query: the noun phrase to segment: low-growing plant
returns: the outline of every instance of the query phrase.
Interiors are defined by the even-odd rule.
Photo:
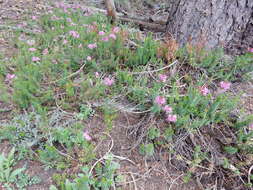
[[[208,51],[203,48],[188,45],[180,49],[174,40],[161,43],[153,39],[151,34],[146,37],[140,37],[138,32],[131,32],[124,27],[112,26],[104,16],[95,13],[87,16],[90,12],[71,5],[66,6],[60,2],[57,9],[53,9],[36,20],[32,20],[29,25],[40,25],[43,32],[24,37],[21,31],[16,32],[15,45],[19,51],[15,57],[7,61],[0,57],[0,101],[16,105],[15,116],[12,121],[1,123],[0,128],[0,141],[7,140],[19,150],[19,159],[29,156],[42,162],[46,168],[54,168],[61,173],[54,176],[56,186],[52,186],[51,190],[115,189],[118,165],[112,156],[105,157],[102,162],[96,165],[95,170],[91,166],[96,156],[93,140],[85,126],[96,110],[110,133],[113,128],[114,122],[120,112],[127,112],[131,114],[138,114],[140,119],[147,115],[154,121],[141,126],[145,139],[140,140],[139,152],[146,157],[151,157],[159,149],[170,154],[171,159],[179,158],[186,173],[184,179],[185,183],[194,177],[199,168],[203,169],[207,168],[206,163],[213,165],[215,159],[223,162],[223,169],[232,171],[236,176],[246,171],[234,161],[239,153],[241,158],[252,154],[252,130],[248,127],[252,122],[252,118],[240,119],[234,113],[239,97],[234,97],[228,92],[234,81],[244,79],[252,73],[252,52],[232,58],[225,55],[222,49]],[[14,175],[7,179],[13,183],[16,179],[16,186],[21,189],[31,182],[25,174]],[[216,141],[217,131],[223,132],[224,136],[218,138],[224,138],[220,146],[205,146],[206,138]],[[78,170],[81,165],[85,165],[79,175],[75,173],[68,174],[63,171],[74,165]],[[144,138],[138,134],[138,127],[133,127],[137,138]],[[5,165],[1,167],[4,173],[9,172]],[[226,158],[216,157],[223,153]],[[229,132],[234,135],[229,136]]]
[[[114,159],[112,155],[107,155],[105,158],[105,163],[103,164],[98,164],[95,169],[95,171],[96,175],[92,175],[90,167],[86,166],[81,169],[82,173],[77,174],[79,175],[71,182],[68,178],[64,181],[58,181],[60,188],[59,186],[59,190],[86,190],[97,189],[108,190],[116,186],[116,182],[115,180],[117,176],[116,171],[116,170],[120,168],[118,163],[114,161]],[[49,190],[58,190],[57,186],[52,185]]]

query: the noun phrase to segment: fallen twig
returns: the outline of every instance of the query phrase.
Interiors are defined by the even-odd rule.
[[[149,22],[145,20],[143,19],[145,18],[140,19],[139,17],[131,16],[129,16],[125,14],[119,13],[117,11],[116,16],[116,18],[119,20],[126,22],[132,22],[132,23],[140,25],[146,28],[154,30],[158,32],[164,32],[165,30],[165,25],[159,24],[164,22],[165,21],[161,21]],[[95,8],[93,7],[85,6],[85,8],[89,9],[95,12],[99,12],[103,14],[107,14],[107,11],[102,9]]]
[[[248,173],[248,184],[250,184],[251,180],[251,173],[253,169],[253,165],[252,165],[249,170]]]
[[[129,73],[135,75],[143,74],[147,74],[161,71],[162,70],[166,69],[171,67],[177,63],[179,62],[177,60],[172,63],[164,67],[157,69],[149,71],[137,72]]]

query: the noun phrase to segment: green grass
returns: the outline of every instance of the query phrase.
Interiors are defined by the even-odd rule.
[[[86,127],[84,123],[97,114],[102,115],[106,125],[108,134],[112,130],[113,122],[117,117],[119,109],[134,113],[147,113],[155,119],[163,122],[165,127],[153,126],[145,128],[145,137],[139,147],[140,153],[146,157],[152,156],[157,150],[161,148],[187,164],[186,180],[197,172],[196,168],[205,166],[207,162],[211,162],[213,153],[194,141],[195,136],[210,130],[228,130],[233,132],[236,143],[226,143],[222,148],[224,155],[228,154],[232,155],[239,154],[243,157],[252,154],[252,132],[248,132],[248,127],[253,121],[252,116],[242,117],[232,116],[237,107],[240,95],[233,97],[228,90],[222,90],[219,86],[219,81],[232,82],[239,80],[247,80],[253,69],[252,63],[253,55],[249,53],[229,59],[225,59],[224,51],[220,50],[209,51],[185,48],[177,49],[173,60],[169,60],[159,54],[161,42],[154,40],[151,33],[143,40],[139,40],[137,33],[129,34],[125,26],[116,27],[110,25],[104,16],[97,14],[85,17],[80,9],[75,10],[69,9],[68,14],[61,9],[54,9],[51,13],[43,15],[36,21],[31,21],[30,26],[40,25],[44,32],[28,36],[29,40],[20,40],[21,32],[15,32],[16,38],[12,40],[18,50],[18,54],[13,57],[10,61],[0,60],[0,85],[1,89],[0,100],[16,106],[13,120],[0,125],[0,140],[7,140],[19,149],[19,157],[39,160],[47,168],[52,168],[62,172],[73,166],[73,160],[78,163],[79,173],[54,175],[55,185],[51,189],[71,190],[84,189],[109,189],[117,184],[115,177],[120,177],[115,173],[119,167],[113,156],[104,157],[105,162],[95,165],[95,169],[90,172],[97,156],[91,141],[83,136]],[[192,140],[191,155],[185,155],[175,146],[176,138],[185,133],[188,139]],[[129,102],[134,107],[121,109],[119,105],[121,100]],[[245,177],[244,166],[233,163],[241,175]],[[172,113],[166,113],[163,109],[165,105],[172,107]],[[155,102],[158,95],[165,99],[164,103]],[[158,77],[162,74],[168,77],[163,83]],[[209,89],[209,93],[204,95],[201,91],[205,86]],[[231,156],[227,156],[224,162],[234,162]],[[95,106],[93,102],[102,102],[100,106]],[[135,47],[130,48],[130,41],[134,42]],[[166,47],[163,51],[167,53],[171,49]],[[99,35],[99,31],[104,31],[104,35]],[[15,74],[14,79],[7,74]],[[172,121],[173,115],[177,119]],[[105,82],[111,81],[111,85]]]

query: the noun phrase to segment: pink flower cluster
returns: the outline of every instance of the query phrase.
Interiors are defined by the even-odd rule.
[[[31,18],[33,19],[31,20],[37,20],[38,18],[38,17],[33,15]]]
[[[166,98],[162,96],[157,96],[155,99],[155,103],[160,106],[166,104]]]
[[[66,21],[72,23],[73,22],[71,18],[66,18]]]
[[[105,77],[103,81],[104,85],[108,86],[112,86],[115,82],[113,78],[106,77],[106,79]]]
[[[118,27],[113,27],[112,31],[114,32],[112,33],[116,33],[120,32],[120,28]]]
[[[219,87],[222,89],[218,92],[222,92],[221,93],[226,91],[230,89],[232,84],[229,82],[225,81],[221,81],[219,84]],[[203,96],[207,96],[210,92],[210,91],[206,85],[201,86],[199,87],[199,91]]]
[[[74,31],[69,31],[69,33],[72,37],[77,38],[81,37],[80,36],[78,32]]]
[[[160,81],[164,83],[167,81],[167,75],[163,74],[159,74],[158,76]]]
[[[35,41],[33,40],[29,40],[28,39],[27,44],[31,46],[35,44]]]
[[[114,39],[112,40],[116,40],[116,35],[114,33],[110,33],[112,34],[109,34],[109,38]]]
[[[162,110],[166,113],[172,113],[172,108],[168,105],[164,105],[166,106],[162,107]]]
[[[226,90],[230,89],[231,85],[231,83],[230,82],[222,81],[219,83],[220,88],[221,88],[226,91]]]
[[[103,31],[99,31],[98,34],[100,36],[102,36],[101,40],[106,42],[110,40],[109,39],[117,40],[115,39],[117,39],[116,32],[117,34],[120,30],[120,28],[119,27],[115,27],[112,29],[112,33],[111,33],[107,36],[104,35],[107,34]]]
[[[199,88],[200,93],[204,96],[207,96],[210,92],[206,85],[204,85],[200,87]]]
[[[100,76],[98,72],[95,72],[95,77],[97,78],[101,77]]]
[[[97,44],[95,43],[91,44],[87,44],[89,45],[87,46],[89,49],[93,49],[97,48]]]
[[[105,33],[104,31],[99,31],[98,35],[102,36],[106,34]]]
[[[6,76],[5,81],[8,82],[15,78],[17,76],[14,74],[9,74],[9,72]]]
[[[36,48],[29,48],[28,50],[32,52],[36,51]]]
[[[103,37],[102,36],[102,41],[106,42],[109,41],[109,37],[107,36]]]
[[[117,36],[113,33],[112,33],[107,36],[103,36],[101,39],[101,40],[106,42],[110,40],[108,39],[111,39],[116,40]]]
[[[49,52],[47,47],[46,49],[44,49],[42,53],[43,55],[47,55]]]
[[[253,124],[252,122],[249,126],[249,129],[253,131]]]
[[[83,136],[87,141],[91,141],[92,139],[88,132],[89,131],[85,131],[83,134]]]
[[[38,57],[32,57],[32,61],[35,62],[40,61],[40,58]]]
[[[170,105],[165,105],[166,103],[166,98],[162,96],[157,96],[155,99],[155,103],[160,106],[162,106],[162,110],[165,112],[166,116],[166,121],[169,122],[176,122],[177,120],[177,115],[171,113],[173,112],[172,107],[168,106]]]
[[[92,59],[92,57],[91,56],[87,56],[86,60],[87,58],[87,61],[91,61]]]
[[[168,114],[170,115],[167,115],[166,121],[170,122],[174,122],[174,124],[177,120],[177,115],[173,114]]]

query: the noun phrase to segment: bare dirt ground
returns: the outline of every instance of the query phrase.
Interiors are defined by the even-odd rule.
[[[119,172],[122,174],[126,173],[126,183],[122,185],[123,189],[128,190],[197,190],[201,188],[196,182],[192,181],[188,184],[183,184],[182,179],[183,173],[168,163],[168,158],[155,156],[148,159],[140,155],[137,148],[134,149],[130,147],[135,147],[136,143],[134,135],[133,136],[129,135],[129,128],[130,128],[139,122],[139,117],[136,115],[120,113],[114,124],[110,139],[109,137],[102,142],[96,142],[96,136],[102,135],[105,129],[103,120],[98,117],[93,118],[88,124],[90,132],[94,137],[94,144],[98,143],[97,147],[100,151],[101,157],[110,147],[113,140],[112,154],[122,157],[130,159],[121,161],[121,168]],[[10,23],[22,23],[26,18],[30,18],[34,14],[39,14],[47,9],[48,0],[0,0],[0,25],[7,25]],[[27,173],[33,176],[36,175],[42,179],[42,183],[28,187],[28,190],[48,190],[52,181],[51,177],[54,172],[53,170],[45,170],[41,164],[35,161],[26,160],[21,162],[26,162],[28,167]],[[234,85],[233,93],[236,94],[242,91],[242,107],[249,113],[253,113],[253,84],[249,82],[247,83],[238,83]],[[16,51],[7,38],[11,37],[7,30],[0,28],[0,52],[4,54],[6,59],[11,58]],[[11,119],[13,106],[0,102],[0,121]],[[11,148],[6,141],[1,143],[0,144],[0,152],[8,152]],[[82,1],[90,5],[95,5],[101,8],[103,7],[102,0],[92,0],[88,2]],[[152,9],[146,12],[152,13]],[[130,160],[135,163],[134,164],[129,161]],[[121,8],[124,9],[129,10],[126,8]]]

